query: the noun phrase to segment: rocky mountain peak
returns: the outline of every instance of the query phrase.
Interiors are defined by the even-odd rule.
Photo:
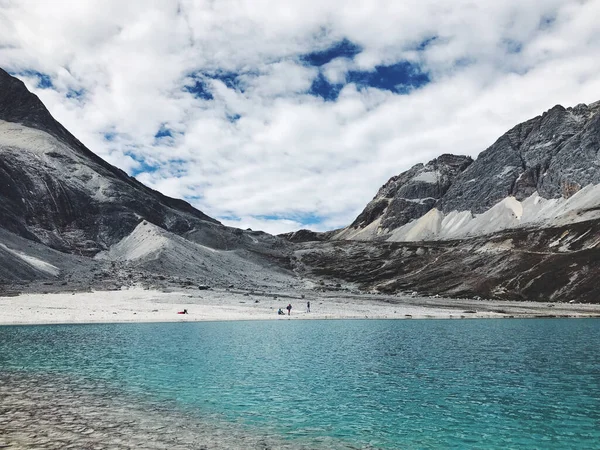
[[[378,232],[393,229],[403,225],[414,219],[419,217],[431,210],[444,195],[457,176],[465,170],[473,161],[471,157],[448,154],[444,154],[424,164],[418,164],[397,176],[392,177],[387,183],[382,186],[374,198],[352,224],[349,228],[356,230],[363,229],[378,221],[377,226]]]
[[[503,135],[491,146],[480,154],[476,161],[457,178],[444,197],[441,206],[444,212],[459,211],[470,211],[475,214],[482,213],[509,195],[521,201],[536,192],[542,197],[547,199],[567,196],[585,185],[600,183],[599,159],[600,117],[600,102],[589,105],[580,104],[572,108],[557,105],[541,115],[516,126]]]
[[[418,164],[391,179],[382,186],[375,197],[351,225],[334,235],[332,239],[374,240],[405,240],[436,239],[489,233],[541,220],[569,221],[565,214],[575,214],[578,220],[589,220],[591,212],[597,211],[599,202],[592,197],[600,187],[600,101],[589,105],[583,104],[567,108],[557,105],[537,117],[516,125],[499,138],[474,161],[469,157],[444,154],[426,164]],[[582,195],[567,203],[580,190]],[[551,218],[546,216],[559,207]]]
[[[202,213],[183,200],[169,198],[145,186],[119,169],[103,160],[88,149],[55,120],[37,96],[29,92],[23,82],[0,69],[0,187],[0,226],[20,236],[41,242],[61,251],[92,255],[117,242],[132,231],[142,219],[175,233],[183,233],[211,225],[220,226],[219,222]]]
[[[22,81],[12,76],[0,68],[0,120],[17,123],[33,128],[49,132],[57,137],[63,136],[62,127],[55,120],[39,98],[28,90]]]

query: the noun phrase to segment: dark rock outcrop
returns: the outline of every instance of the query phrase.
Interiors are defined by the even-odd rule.
[[[443,197],[459,175],[472,164],[473,160],[469,157],[444,154],[424,165],[418,164],[397,176],[393,177],[381,187],[377,194],[350,226],[350,230],[364,228],[380,218],[379,228],[385,231],[397,228],[423,215],[433,208]]]
[[[520,201],[536,191],[544,198],[568,197],[585,185],[600,184],[600,101],[589,105],[581,104],[573,108],[567,108],[557,105],[542,115],[516,126],[501,137],[478,157],[455,181],[440,202],[442,211],[447,212],[455,210],[482,213],[507,196],[513,196]]]
[[[58,138],[69,139],[73,138],[68,131],[55,120],[37,96],[29,92],[22,81],[12,76],[0,68],[0,119],[8,122],[19,123],[31,128],[33,128],[47,132]]]
[[[302,229],[297,231],[288,233],[284,233],[279,235],[278,236],[283,238],[291,242],[298,243],[310,242],[325,241],[331,238],[339,230],[335,230],[324,232],[317,232],[310,230]]]

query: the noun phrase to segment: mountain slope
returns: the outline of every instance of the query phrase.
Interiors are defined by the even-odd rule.
[[[333,235],[334,239],[410,241],[459,238],[482,235],[520,226],[559,226],[566,223],[600,218],[600,192],[594,187],[600,183],[600,101],[589,105],[581,104],[573,108],[555,107],[542,115],[516,126],[503,135],[474,161],[466,157],[443,155],[424,166],[418,165],[389,180],[350,226]]]
[[[89,150],[54,119],[39,99],[27,90],[23,83],[0,69],[0,201],[0,284],[19,290],[21,283],[35,284],[38,291],[67,284],[75,289],[114,288],[134,282],[150,283],[159,275],[162,280],[175,280],[186,276],[188,283],[255,285],[266,281],[289,284],[292,275],[289,269],[290,244],[286,240],[261,232],[245,231],[227,227],[181,200],[170,198],[145,186],[119,169],[110,165]],[[136,258],[118,252],[127,246],[143,248],[149,242],[153,242],[154,254]],[[140,233],[141,223],[146,224],[147,231]],[[253,279],[251,273],[260,274]]]
[[[550,199],[570,196],[586,185],[600,183],[600,161],[598,153],[600,149],[600,101],[589,105],[581,104],[573,108],[567,108],[557,105],[542,115],[518,125],[503,135],[490,147],[479,155],[476,161],[458,177],[442,200],[440,209],[444,212],[470,210],[475,214],[482,213],[509,195],[521,201],[536,192],[543,198]]]
[[[474,161],[450,155],[444,155],[424,166],[418,165],[389,180],[352,224],[345,229],[327,233],[297,232],[285,236],[296,243],[293,261],[295,271],[303,276],[332,278],[358,284],[361,288],[383,293],[416,292],[420,294],[496,298],[515,300],[600,302],[599,269],[600,257],[600,102],[571,108],[559,106],[508,131]],[[440,177],[439,162],[454,163],[439,189],[435,184]]]
[[[252,258],[242,250],[217,249],[193,242],[169,232],[146,221],[142,221],[132,233],[106,251],[98,254],[95,259],[123,263],[128,267],[145,270],[149,272],[165,274],[176,274],[180,277],[189,277],[208,284],[216,283],[223,286],[233,284],[237,287],[252,287],[265,280],[270,282],[277,281],[281,283],[289,282],[290,272],[276,264],[265,264],[265,259]]]
[[[375,197],[349,227],[334,235],[332,239],[373,239],[424,215],[437,205],[461,173],[471,165],[473,161],[470,157],[445,154],[425,164],[417,164],[407,171],[390,179],[387,183],[382,186]]]
[[[440,295],[452,297],[475,297],[552,302],[572,301],[597,304],[600,300],[600,285],[596,282],[600,274],[600,268],[597,263],[600,259],[600,220],[553,228],[508,230],[491,235],[462,240],[418,242],[329,241],[299,244],[295,252],[295,270],[304,276],[330,278],[356,283],[362,289],[385,293],[410,293],[415,291],[422,295]]]
[[[61,251],[92,256],[101,250],[105,250],[132,232],[140,221],[144,219],[160,227],[178,234],[187,233],[207,227],[211,228],[212,235],[223,234],[222,239],[239,241],[233,230],[222,225],[184,201],[167,197],[145,186],[92,153],[53,118],[36,96],[27,91],[23,83],[0,69],[0,185],[4,187],[0,192],[0,226],[21,236],[43,243]],[[247,243],[260,251],[260,242],[254,246],[256,239],[248,239]]]

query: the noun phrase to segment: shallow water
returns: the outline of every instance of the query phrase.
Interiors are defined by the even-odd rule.
[[[600,448],[600,320],[488,320],[369,321],[294,321],[30,326],[0,327],[0,446],[47,448],[107,448],[481,448]]]

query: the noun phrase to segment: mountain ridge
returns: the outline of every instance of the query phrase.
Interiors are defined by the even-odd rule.
[[[139,216],[177,232],[191,231],[193,223],[206,222],[217,224],[221,223],[199,211],[183,200],[171,198],[149,188],[119,169],[111,165],[92,152],[55,120],[37,96],[29,92],[23,83],[0,68],[0,121],[5,122],[0,128],[0,182],[5,188],[0,194],[0,225],[22,236],[40,241],[58,249],[93,254],[104,246],[88,248],[84,245],[70,245],[65,235],[69,233],[68,226],[79,221],[75,226],[86,231],[76,241],[86,240],[99,241],[106,240],[106,245],[111,245],[133,229],[140,220]],[[114,197],[125,197],[112,202],[103,201],[91,202],[77,194],[80,186],[73,187],[74,182],[84,185],[91,179],[101,179],[106,181],[106,187]],[[109,214],[119,216],[124,231],[103,236],[88,219],[91,215],[101,224],[100,216]],[[33,189],[39,198],[52,198],[50,205],[38,203],[30,193]],[[77,173],[83,164],[88,169],[82,174]],[[25,197],[33,200],[24,204]],[[61,174],[61,168],[68,166]],[[43,171],[38,165],[44,165]],[[123,205],[119,209],[119,200]]]
[[[0,193],[0,292],[112,289],[141,285],[157,289],[218,287],[281,292],[308,288],[314,293],[330,289],[360,289],[375,293],[460,296],[543,301],[600,301],[600,288],[595,282],[600,273],[595,261],[600,261],[600,102],[568,108],[557,106],[542,115],[511,128],[477,158],[445,154],[391,178],[349,227],[324,233],[302,230],[279,237],[260,232],[227,227],[182,200],[171,199],[145,186],[92,153],[51,116],[40,100],[5,72],[0,72]]]
[[[134,283],[177,283],[185,276],[185,287],[193,283],[226,286],[235,281],[238,286],[255,286],[271,282],[281,284],[292,276],[289,267],[289,242],[265,233],[227,227],[182,200],[168,197],[146,186],[93,153],[54,119],[38,97],[28,91],[24,83],[0,69],[0,211],[0,292],[11,286],[21,289],[25,285],[47,290],[47,286],[68,286],[72,289],[109,289]],[[141,223],[148,223],[147,231],[157,242],[154,254],[135,259],[110,250],[131,242],[145,243],[148,239],[140,239]],[[205,248],[215,249],[215,258],[201,257],[213,254]],[[252,271],[258,276],[256,280],[249,276]]]
[[[487,234],[520,225],[523,209],[542,202],[546,204],[557,203],[557,199],[567,200],[587,186],[600,184],[600,100],[588,105],[582,104],[567,108],[557,105],[544,113],[517,125],[506,132],[474,160],[467,156],[445,154],[424,164],[418,164],[391,178],[381,187],[373,199],[350,225],[340,230],[325,235],[304,230],[283,236],[293,241],[308,240],[346,239],[357,240],[392,240],[396,241],[438,239],[468,236],[455,231],[458,227],[469,231],[470,235]],[[498,226],[492,227],[476,223],[488,220],[496,220]],[[589,199],[591,207],[595,207],[593,199]]]

